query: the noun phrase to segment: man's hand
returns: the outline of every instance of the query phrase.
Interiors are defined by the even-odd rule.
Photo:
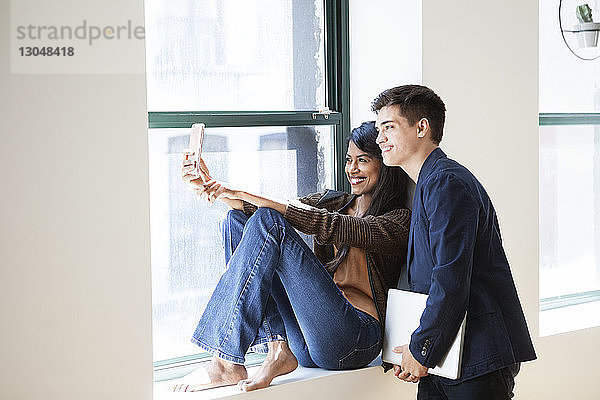
[[[428,375],[428,368],[421,365],[412,355],[407,345],[401,345],[403,346],[398,346],[393,349],[394,353],[402,354],[402,361],[400,366],[394,364],[394,375],[405,382],[418,383],[420,378]]]

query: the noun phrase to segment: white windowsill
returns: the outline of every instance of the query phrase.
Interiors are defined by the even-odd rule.
[[[542,311],[539,316],[540,336],[547,336],[570,332],[577,330],[600,326],[600,301],[591,302]]]
[[[204,391],[189,393],[177,393],[169,392],[169,388],[177,381],[184,382],[186,377],[173,381],[158,382],[154,384],[154,400],[190,399],[195,400],[231,398],[235,396],[236,399],[260,396],[265,398],[285,398],[289,400],[296,398],[307,398],[318,399],[323,398],[322,385],[313,385],[318,379],[321,384],[324,380],[331,379],[331,384],[326,386],[350,391],[350,398],[364,398],[364,393],[348,389],[352,385],[356,385],[370,394],[376,391],[382,391],[396,394],[396,399],[409,398],[414,398],[414,385],[400,382],[390,373],[384,375],[381,366],[381,359],[379,357],[368,366],[359,370],[333,371],[316,368],[309,368],[299,367],[292,373],[276,378],[269,388],[246,393],[241,391],[235,386],[217,388]],[[252,375],[252,370],[259,367],[250,367],[248,373]],[[406,397],[401,395],[404,391],[407,395]]]

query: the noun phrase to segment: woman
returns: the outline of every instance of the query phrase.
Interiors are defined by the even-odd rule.
[[[375,142],[377,132],[373,122],[368,122],[353,130],[348,145],[345,172],[352,188],[352,194],[333,191],[312,194],[293,202],[285,203],[231,188],[211,178],[205,165],[201,162],[200,179],[192,174],[192,167],[182,167],[183,178],[201,195],[212,201],[219,199],[232,207],[222,224],[227,266],[200,320],[192,341],[213,355],[210,365],[203,373],[208,374],[208,382],[200,384],[188,375],[191,384],[175,385],[175,391],[193,391],[238,383],[241,389],[247,391],[267,387],[275,377],[292,371],[299,365],[332,369],[351,369],[366,366],[379,354],[382,344],[382,325],[384,321],[387,289],[396,285],[400,273],[399,262],[406,254],[410,212],[405,208],[407,176],[400,168],[384,167],[379,149]],[[253,377],[248,380],[243,358],[250,347],[260,350],[266,346],[269,350],[266,359]],[[303,241],[294,228],[314,236],[314,253]]]

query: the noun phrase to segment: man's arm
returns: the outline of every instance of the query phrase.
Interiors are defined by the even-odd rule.
[[[458,331],[466,312],[469,300],[475,241],[478,227],[479,211],[478,203],[462,181],[452,174],[440,174],[432,180],[424,192],[424,204],[427,215],[430,248],[433,265],[429,295],[418,329],[412,334],[409,348],[412,355],[421,365],[430,368],[435,367],[447,352]]]

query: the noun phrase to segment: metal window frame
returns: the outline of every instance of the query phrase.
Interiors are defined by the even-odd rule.
[[[325,65],[327,80],[325,91],[326,106],[333,111],[326,117],[318,112],[322,110],[294,111],[228,111],[148,112],[148,129],[177,128],[189,128],[193,123],[202,122],[208,127],[246,127],[269,126],[307,126],[330,125],[335,126],[334,147],[335,189],[349,191],[349,184],[344,176],[345,144],[350,131],[350,104],[349,13],[349,0],[323,0],[325,16]],[[206,362],[210,357],[207,352],[153,362],[155,381],[173,379],[184,375],[196,368],[198,363]],[[247,365],[259,364],[265,359],[263,354],[250,354],[247,358]]]
[[[539,126],[579,125],[600,125],[600,113],[539,113]]]
[[[566,126],[589,125],[600,125],[600,113],[539,113],[539,126]],[[564,295],[541,298],[539,301],[540,312],[546,311],[598,301],[600,301],[600,289],[594,291],[590,291],[574,293]]]
[[[286,111],[268,112],[259,112],[255,111],[239,112],[150,112],[148,114],[148,123],[150,129],[166,128],[190,128],[191,124],[196,123],[201,121],[209,127],[245,127],[268,126],[293,126],[316,125],[339,125],[342,121],[342,117],[340,112],[331,112],[326,119],[323,115],[317,115],[318,111],[306,111],[290,112]]]

